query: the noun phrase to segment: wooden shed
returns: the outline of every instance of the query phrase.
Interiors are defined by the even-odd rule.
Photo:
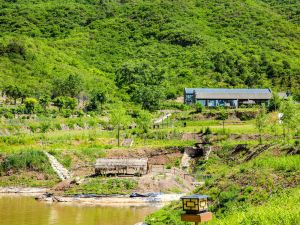
[[[105,175],[109,174],[118,175],[138,175],[138,176],[142,175],[147,174],[148,168],[148,159],[144,158],[139,159],[137,158],[100,158],[96,160],[95,167],[95,172],[96,174]]]

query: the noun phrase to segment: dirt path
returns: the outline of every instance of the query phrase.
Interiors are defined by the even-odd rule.
[[[160,117],[154,121],[154,124],[158,124],[162,123],[165,119],[169,118],[172,114],[170,113],[168,113]]]

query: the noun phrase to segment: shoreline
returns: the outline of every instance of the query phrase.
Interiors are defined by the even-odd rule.
[[[26,187],[28,188],[18,187],[0,187],[0,196],[6,196],[4,195],[13,196],[25,196],[36,197],[37,202],[38,201],[50,203],[76,204],[100,206],[109,206],[113,207],[132,206],[150,206],[161,207],[168,203],[172,201],[179,200],[183,194],[162,194],[155,197],[129,197],[129,195],[112,196],[90,197],[66,196],[57,195],[47,196],[46,193],[51,189],[47,188],[34,188]]]
[[[119,206],[117,207],[124,206],[154,206],[161,207],[168,203],[172,201],[179,200],[183,194],[163,194],[156,197],[136,197],[132,198],[128,196],[121,196],[115,197],[117,196],[110,197],[112,196],[102,197],[89,197],[63,196],[52,196],[48,197],[44,196],[40,196],[37,200],[52,203],[56,203],[73,204],[73,203],[86,205],[109,206]]]
[[[43,194],[50,190],[49,188],[30,187],[0,187],[0,194]]]

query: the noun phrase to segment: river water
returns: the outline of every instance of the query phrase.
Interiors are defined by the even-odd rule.
[[[50,203],[36,201],[33,197],[23,197],[12,195],[0,195],[0,225],[134,225],[135,223],[140,222],[149,214],[158,209],[157,207],[113,207],[91,206],[76,204]]]

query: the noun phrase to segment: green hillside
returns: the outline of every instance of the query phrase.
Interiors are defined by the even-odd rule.
[[[297,22],[299,7],[295,0],[293,7],[296,12],[291,16],[284,12],[292,5],[273,1],[266,1],[250,0],[246,1],[238,0],[232,1],[220,0],[206,1],[202,0],[174,1],[110,0],[94,0],[42,1],[0,0],[0,79],[2,87],[8,84],[18,84],[29,89],[29,95],[38,95],[46,91],[51,93],[54,80],[72,74],[82,76],[86,93],[94,86],[99,86],[114,96],[127,99],[125,92],[135,101],[139,103],[139,96],[154,90],[164,93],[168,99],[181,94],[183,86],[226,86],[271,87],[275,89],[297,89],[300,81],[300,28]],[[115,94],[117,87],[122,88],[122,93]]]
[[[225,224],[229,225],[238,224],[259,224],[263,225],[271,224],[275,225],[284,224],[288,225],[298,224],[300,220],[299,201],[300,163],[299,146],[291,147],[270,144],[263,146],[253,146],[243,149],[241,146],[232,148],[230,145],[223,145],[221,150],[215,152],[207,162],[199,163],[197,170],[201,173],[210,174],[212,177],[206,180],[204,186],[198,188],[194,193],[206,194],[210,195],[211,199],[210,211],[214,212],[214,219],[209,224]],[[183,225],[192,224],[190,223],[180,222],[181,204],[179,201],[167,206],[151,215],[146,219],[147,223],[151,225],[172,224]],[[255,157],[249,158],[249,154]],[[262,148],[264,152],[260,154]]]
[[[274,10],[283,16],[287,19],[299,25],[300,21],[300,2],[296,0],[262,0],[265,2],[269,4],[272,8]]]
[[[143,104],[144,96],[155,99],[174,98],[182,93],[182,88],[188,86],[231,87],[270,87],[276,90],[289,90],[297,92],[300,82],[300,44],[299,5],[297,1],[255,0],[214,0],[210,1],[198,0],[64,0],[0,0],[0,91],[10,84],[17,85],[26,91],[26,97],[39,97],[43,92],[52,96],[65,94],[56,94],[57,80],[63,79],[71,75],[78,76],[83,88],[83,94],[89,95],[92,89],[99,88],[108,94],[109,101],[124,100]],[[293,13],[288,9],[293,8]]]

